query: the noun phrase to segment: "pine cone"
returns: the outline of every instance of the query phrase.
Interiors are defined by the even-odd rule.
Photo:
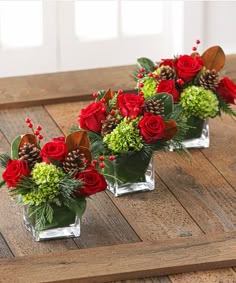
[[[112,130],[116,127],[118,123],[118,119],[115,117],[111,115],[108,115],[106,120],[103,120],[101,121],[102,125],[101,134],[103,137],[112,132]]]
[[[63,169],[67,172],[74,170],[81,171],[86,168],[86,159],[83,153],[78,149],[77,149],[68,153],[68,154],[63,163]]]
[[[206,89],[210,90],[215,91],[219,84],[219,76],[216,70],[212,69],[214,70],[205,70],[201,75],[199,79],[199,84]]]
[[[159,79],[162,80],[174,80],[176,76],[175,70],[169,66],[162,66],[160,69]]]
[[[37,162],[41,162],[40,150],[33,144],[28,143],[24,143],[24,144],[19,150],[19,160],[25,160],[28,164],[29,168],[32,169]]]
[[[164,110],[163,103],[159,100],[149,99],[145,104],[145,111],[148,112],[149,112],[155,115],[162,116],[164,114]]]

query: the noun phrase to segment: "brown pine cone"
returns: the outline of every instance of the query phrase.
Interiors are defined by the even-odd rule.
[[[217,71],[213,69],[214,70],[205,70],[201,75],[199,79],[199,84],[206,89],[210,90],[215,91],[219,84],[219,75]]]
[[[162,101],[160,100],[149,99],[145,104],[145,112],[149,112],[153,114],[158,116],[162,116],[164,113],[164,107]]]
[[[33,144],[28,143],[24,143],[24,144],[19,150],[19,160],[25,160],[28,164],[29,168],[32,169],[37,162],[41,162],[40,150]]]
[[[175,70],[169,66],[162,66],[160,69],[159,79],[162,80],[174,80],[176,76]]]
[[[81,171],[85,169],[86,165],[86,159],[83,153],[78,149],[77,149],[70,152],[69,152],[63,163],[63,169],[67,172],[69,172],[73,170],[81,172],[79,171]]]
[[[102,125],[101,134],[103,137],[112,132],[115,127],[116,127],[118,123],[118,119],[115,117],[111,115],[108,115],[106,120],[103,120],[101,121]]]

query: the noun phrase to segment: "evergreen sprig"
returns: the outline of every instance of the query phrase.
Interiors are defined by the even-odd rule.
[[[118,93],[116,93],[113,97],[113,98],[109,100],[108,105],[109,110],[115,109],[116,107],[118,95]]]
[[[220,111],[221,111],[231,116],[232,116],[236,117],[236,112],[234,112],[234,111],[228,103],[218,95],[217,96],[219,101],[219,105]],[[221,113],[220,114],[221,116]]]
[[[11,158],[8,154],[4,153],[0,154],[0,167],[5,168],[7,167],[8,160],[12,159]]]
[[[31,177],[29,177],[23,176],[21,180],[18,183],[16,188],[12,188],[11,191],[11,193],[14,195],[25,195],[29,193],[31,191],[36,191],[38,188],[37,184],[33,181]]]

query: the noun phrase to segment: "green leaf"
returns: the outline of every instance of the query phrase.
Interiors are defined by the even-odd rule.
[[[6,182],[4,180],[0,180],[0,189]]]
[[[9,155],[4,153],[5,154],[0,154],[0,167],[5,168],[7,167],[8,160],[11,159]]]
[[[101,100],[104,96],[106,92],[106,90],[100,90],[96,93],[98,93],[98,97],[96,98],[96,102]]]
[[[11,145],[11,155],[12,159],[18,159],[19,157],[18,153],[19,145],[21,140],[21,136],[19,136],[15,138]]]
[[[147,73],[152,72],[154,71],[154,67],[156,64],[151,60],[148,58],[142,57],[137,59],[138,67],[140,68],[144,67],[142,68],[145,68],[145,72]]]
[[[72,203],[68,206],[70,210],[72,210],[74,212],[81,218],[86,209],[86,203],[87,203],[85,198],[77,198],[75,202]]]
[[[70,132],[70,134],[80,130],[84,130],[82,129],[77,125],[73,125],[70,129],[69,134]]]

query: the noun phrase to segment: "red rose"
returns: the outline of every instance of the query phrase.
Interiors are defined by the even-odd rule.
[[[29,176],[30,172],[30,170],[26,161],[22,160],[9,160],[6,168],[2,175],[3,180],[7,183],[8,188],[15,187],[17,187],[17,185],[20,180],[24,176]]]
[[[188,82],[192,80],[202,68],[204,64],[204,63],[201,57],[196,57],[194,58],[188,55],[181,55],[183,56],[179,56],[176,66],[178,75],[181,78],[186,82]]]
[[[45,162],[50,163],[50,158],[56,160],[60,161],[64,161],[64,160],[67,155],[67,147],[65,143],[63,142],[58,141],[56,142],[49,142],[44,145],[40,152],[40,154],[42,157],[42,161]]]
[[[224,77],[224,78],[220,80],[220,83],[216,91],[227,103],[236,104],[236,84],[233,83],[228,77]]]
[[[164,81],[160,81],[157,87],[157,89],[156,93],[159,93],[166,92],[172,95],[173,96],[173,100],[176,102],[178,102],[180,94],[178,90],[175,88],[175,84],[174,80],[162,80]]]
[[[59,136],[61,137],[52,138],[52,141],[55,142],[65,142],[65,137],[63,136]]]
[[[102,127],[102,125],[101,121],[106,119],[106,109],[104,103],[100,102],[93,102],[86,107],[87,108],[82,109],[80,114],[79,117],[79,123],[81,128],[87,130],[96,132],[100,132]]]
[[[128,117],[135,118],[142,113],[144,106],[144,98],[135,94],[122,94],[118,96],[118,102],[120,111],[123,117]]]
[[[147,112],[146,112],[141,120],[139,121],[138,126],[140,128],[140,132],[146,143],[152,143],[158,140],[158,139],[162,139],[165,135],[165,124],[162,117],[154,115],[154,114]]]
[[[74,174],[75,179],[79,179],[83,181],[85,183],[83,187],[78,189],[77,193],[75,194],[80,195],[87,196],[98,193],[98,192],[103,191],[107,188],[107,184],[105,179],[104,176],[99,173],[93,168],[87,168],[86,171],[85,171],[81,173],[78,172]]]

